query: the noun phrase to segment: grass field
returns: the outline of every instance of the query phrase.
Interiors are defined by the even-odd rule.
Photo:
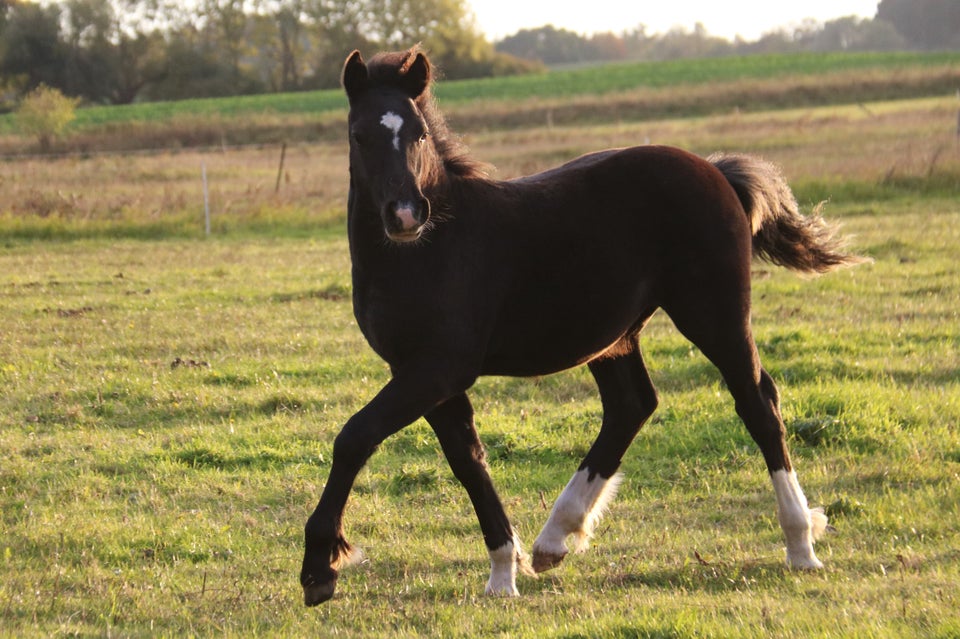
[[[711,59],[619,64],[555,71],[542,74],[441,83],[436,91],[460,131],[523,129],[547,123],[576,126],[614,121],[630,122],[655,120],[669,117],[827,105],[949,95],[960,85],[960,55],[956,52],[924,53],[889,53],[762,55]],[[56,144],[59,151],[81,153],[105,151],[274,143],[299,140],[311,142],[341,140],[347,102],[339,89],[322,91],[81,108],[67,135]],[[0,156],[36,152],[36,141],[18,134],[14,115],[0,115]]]
[[[516,601],[482,597],[488,562],[469,501],[450,473],[429,429],[420,422],[387,441],[360,476],[346,514],[346,533],[368,559],[344,574],[336,598],[319,609],[303,609],[298,579],[303,524],[324,485],[335,432],[386,381],[387,371],[365,345],[352,318],[343,208],[346,185],[345,149],[340,142],[291,146],[278,192],[275,187],[279,149],[0,163],[0,296],[0,408],[0,635],[13,636],[624,637],[960,637],[960,232],[960,153],[954,138],[957,104],[952,97],[676,119],[470,132],[466,141],[504,177],[544,167],[589,149],[648,141],[675,144],[703,153],[719,149],[757,152],[784,165],[805,208],[821,200],[872,264],[810,280],[759,263],[754,268],[754,325],[763,361],[782,389],[783,410],[801,480],[812,504],[824,506],[837,530],[818,545],[822,574],[787,572],[770,483],[716,371],[659,315],[641,341],[662,405],[625,458],[623,486],[591,549],[536,580],[522,579]],[[587,371],[576,370],[538,380],[483,379],[473,393],[478,425],[489,452],[492,474],[523,541],[529,546],[596,432],[601,408]],[[208,166],[214,233],[203,238],[200,164]]]
[[[447,106],[494,96],[514,102],[534,98],[567,98],[588,94],[601,95],[631,90],[641,87],[662,87],[753,79],[782,78],[786,76],[819,75],[855,71],[866,73],[880,69],[888,73],[956,65],[960,59],[956,52],[926,53],[891,52],[885,53],[764,55],[698,60],[680,60],[650,63],[628,63],[605,66],[601,73],[594,67],[538,74],[444,83],[437,91]],[[224,117],[259,116],[268,113],[302,116],[345,109],[345,101],[340,90],[321,91],[188,100],[86,108],[79,110],[76,126],[81,129],[132,122],[167,121],[178,116],[216,115]],[[0,133],[13,132],[15,127],[12,116],[0,116]],[[364,52],[368,58],[375,52]]]

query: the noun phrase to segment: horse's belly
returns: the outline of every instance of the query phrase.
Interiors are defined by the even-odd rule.
[[[484,374],[517,376],[533,376],[550,374],[586,363],[611,350],[627,336],[635,332],[649,313],[643,312],[642,295],[632,299],[619,299],[617,304],[593,304],[549,305],[520,317],[515,313],[508,313],[495,333],[484,361]]]
[[[520,377],[530,377],[548,375],[572,368],[590,361],[597,357],[612,346],[612,344],[598,350],[573,354],[569,352],[545,354],[539,351],[515,351],[495,354],[486,361],[482,371],[482,375],[490,375]]]

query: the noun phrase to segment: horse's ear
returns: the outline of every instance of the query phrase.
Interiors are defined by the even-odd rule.
[[[414,55],[409,58],[403,66],[402,71],[403,75],[401,81],[404,89],[412,99],[416,99],[426,90],[432,79],[432,69],[431,64],[425,55],[418,50]]]
[[[341,83],[349,99],[353,99],[367,88],[369,76],[367,66],[363,60],[359,50],[354,50],[347,58],[344,65],[341,77]]]

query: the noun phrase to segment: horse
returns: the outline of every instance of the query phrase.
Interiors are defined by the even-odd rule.
[[[340,78],[349,103],[349,186],[347,218],[354,316],[368,344],[388,365],[392,377],[378,393],[346,422],[335,439],[329,478],[305,527],[305,548],[300,579],[306,606],[317,605],[333,597],[340,571],[355,554],[342,529],[343,512],[357,474],[384,439],[423,417],[434,432],[450,467],[472,501],[491,563],[486,594],[517,596],[516,577],[555,568],[569,552],[585,550],[598,519],[617,491],[620,463],[632,440],[659,403],[637,339],[653,312],[662,309],[679,329],[718,368],[735,403],[735,409],[762,453],[773,485],[789,568],[822,569],[812,545],[828,526],[823,510],[809,508],[788,451],[777,386],[761,365],[750,324],[751,258],[755,256],[800,272],[821,273],[859,261],[817,211],[803,215],[778,167],[750,155],[718,155],[705,159],[676,148],[648,145],[598,151],[538,174],[506,181],[494,180],[450,130],[432,95],[433,67],[422,49],[416,48],[377,55],[366,63],[358,50],[347,57]],[[491,481],[467,392],[481,375],[540,376],[586,364],[599,389],[603,418],[595,441],[555,503],[528,557]]]

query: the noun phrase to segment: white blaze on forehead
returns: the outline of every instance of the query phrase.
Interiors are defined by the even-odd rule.
[[[393,133],[393,138],[392,142],[395,149],[400,151],[399,133],[403,123],[403,118],[391,111],[383,115],[380,121],[381,124]]]

